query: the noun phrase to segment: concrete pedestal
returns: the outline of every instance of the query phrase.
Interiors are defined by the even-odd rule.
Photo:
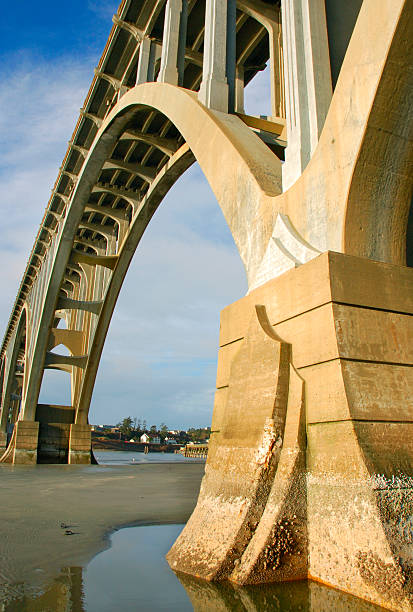
[[[69,440],[70,434],[70,428],[75,418],[75,411],[72,406],[44,404],[38,404],[36,411],[36,419],[39,423],[38,459],[38,463],[47,463],[68,464],[68,459]]]
[[[37,464],[38,433],[39,431],[39,423],[35,421],[17,421],[15,424],[12,438],[9,445],[12,453],[11,461],[10,462],[14,464]]]
[[[198,502],[192,517],[167,556],[172,569],[212,580],[228,579],[242,584],[297,579],[307,576],[394,610],[410,610],[412,601],[411,570],[413,563],[413,544],[411,520],[413,513],[413,405],[407,400],[413,396],[413,270],[330,252],[261,286],[222,311],[216,395],[208,460]]]
[[[1,456],[5,450],[7,445],[7,436],[6,432],[0,432],[0,458]]]
[[[78,424],[72,424],[70,428],[68,464],[91,464],[91,426],[87,424],[86,425]]]

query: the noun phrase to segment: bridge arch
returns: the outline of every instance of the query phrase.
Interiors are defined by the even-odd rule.
[[[413,76],[407,62],[412,49],[411,0],[364,0],[333,95],[318,83],[330,72],[327,47],[319,53],[312,45],[325,30],[322,1],[283,0],[282,8],[291,7],[291,29],[284,27],[286,72],[294,87],[287,91],[287,150],[282,194],[280,161],[246,126],[269,128],[274,146],[284,132],[259,118],[227,115],[235,66],[227,64],[227,48],[233,52],[235,0],[206,0],[205,20],[198,14],[195,49],[181,45],[186,8],[180,0],[122,3],[56,183],[14,307],[1,353],[20,349],[14,342],[22,306],[27,302],[31,320],[31,342],[24,349],[27,369],[23,397],[24,418],[15,423],[13,463],[33,462],[44,447],[38,426],[51,423],[52,415],[64,412],[68,447],[58,449],[70,463],[90,462],[90,428],[86,425],[88,409],[105,338],[122,282],[141,236],[170,186],[197,158],[221,206],[248,274],[250,294],[224,312],[219,375],[224,374],[216,398],[208,465],[197,508],[168,558],[173,568],[212,580],[228,579],[241,583],[313,577],[394,609],[409,609],[409,569],[412,556],[396,533],[394,519],[400,515],[399,483],[404,486],[412,474],[411,415],[405,400],[412,383],[407,339],[411,324],[412,271],[400,265],[387,266],[367,258],[402,264],[412,177],[407,176],[412,128],[407,92]],[[43,369],[48,367],[69,370],[72,377],[72,406],[47,406],[44,420],[35,416]],[[197,68],[189,74],[193,92],[163,83],[134,84],[157,78],[181,83],[178,64],[188,56]],[[391,590],[382,590],[381,578],[369,569],[386,566],[392,577]],[[262,12],[280,2],[238,1]],[[52,351],[65,336],[72,355],[60,355]],[[253,46],[249,59],[264,56],[248,35],[240,46]],[[319,7],[314,29],[309,14],[301,19],[309,7]],[[67,330],[58,330],[57,321],[62,314],[68,319]],[[205,109],[195,92],[201,82],[200,100],[222,112]],[[152,50],[161,62],[159,72],[153,70]],[[294,101],[298,101],[302,121],[295,122]],[[160,19],[156,25],[147,15],[151,6]],[[317,55],[325,61],[316,79]],[[313,72],[301,83],[294,76]],[[332,561],[328,568],[323,560],[328,552]],[[266,334],[271,325],[278,334]]]
[[[13,345],[9,352],[9,356],[5,356],[2,362],[0,378],[1,386],[1,412],[0,431],[4,433],[12,433],[8,430],[20,416],[22,398],[24,394],[26,383],[25,360],[27,348],[28,318],[28,310],[25,305],[22,310],[18,324]]]
[[[379,83],[391,64],[394,54],[388,52],[391,46],[400,59],[405,24],[402,0],[398,0],[399,12],[390,7],[381,14],[382,21],[371,20],[375,2],[365,0],[348,49],[321,137],[313,156],[301,177],[285,193],[281,193],[281,162],[251,130],[236,116],[207,109],[197,101],[197,93],[163,83],[147,83],[134,87],[122,96],[103,121],[92,146],[81,150],[84,160],[78,172],[64,171],[66,182],[71,182],[72,194],[55,193],[60,200],[59,209],[47,212],[55,221],[46,228],[49,233],[58,232],[57,248],[46,289],[41,319],[35,331],[26,394],[23,400],[25,419],[33,420],[49,339],[49,333],[64,295],[67,309],[71,310],[69,294],[76,297],[77,309],[98,315],[98,321],[89,327],[83,343],[85,350],[62,365],[75,368],[79,413],[84,415],[95,377],[82,375],[87,368],[97,369],[101,348],[97,349],[97,337],[106,336],[107,325],[100,324],[108,300],[95,300],[89,290],[94,286],[94,269],[104,267],[103,284],[124,275],[133,252],[154,211],[170,186],[194,159],[198,160],[221,207],[247,271],[249,282],[255,278],[262,262],[279,213],[289,216],[296,230],[317,252],[329,249],[365,255],[366,245],[377,242],[377,225],[370,221],[369,231],[363,230],[356,241],[353,226],[357,217],[354,211],[357,176],[363,176],[362,152],[366,134],[365,121],[376,116],[370,111],[379,99]],[[155,137],[160,151],[169,153],[170,161],[150,167],[113,158],[114,149],[130,127],[140,109],[151,109],[167,118],[179,133],[179,148],[169,149],[163,137]],[[372,77],[364,81],[355,74],[353,67],[365,32],[374,29],[369,50],[383,69],[372,71]],[[102,183],[99,179],[103,169],[136,174],[147,185],[141,202],[136,191]],[[351,111],[352,98],[348,96],[349,78],[354,80],[353,92],[364,86],[364,100],[353,114],[358,123],[340,125],[339,121]],[[380,249],[368,255],[400,264],[399,247],[393,253],[386,236]],[[90,200],[90,196],[100,192],[120,196],[124,204],[122,208],[106,206],[105,196],[97,202]],[[406,207],[398,207],[396,227],[406,227]],[[71,325],[71,331],[79,331],[85,316],[77,312],[70,317],[78,322]],[[94,241],[76,234],[80,227],[96,232]],[[98,224],[82,219],[85,209],[98,215]],[[149,143],[154,140],[153,134],[141,134],[135,137]],[[374,210],[371,197],[364,205],[364,210]],[[339,186],[334,178],[338,171],[343,175]],[[79,381],[89,378],[92,383],[85,387]],[[406,147],[401,154],[400,164],[406,157]],[[78,280],[66,274],[69,267]],[[96,236],[100,231],[100,243],[96,249]],[[102,216],[112,222],[102,221]]]
[[[84,334],[82,349],[70,358],[50,354],[50,335],[38,333],[24,404],[24,420],[34,420],[41,379],[36,373],[46,367],[73,368],[74,386],[73,404],[76,409],[76,424],[86,423],[93,388],[106,334],[122,283],[135,250],[152,216],[169,188],[196,159],[205,175],[220,205],[248,274],[257,267],[270,236],[273,212],[266,201],[281,193],[281,161],[238,117],[206,109],[192,92],[164,83],[145,83],[134,88],[123,96],[105,119],[85,160],[73,191],[71,204],[67,207],[51,275],[51,282],[47,288],[42,317],[38,330],[50,329],[65,295],[68,301],[62,305],[71,311],[70,300],[74,297],[88,308],[93,299],[89,289],[95,285],[92,278],[97,268],[102,268],[106,288],[95,310],[96,318],[81,329],[88,315],[73,318],[68,330]],[[151,176],[144,196],[138,203],[135,192],[98,182],[99,175],[104,169],[113,166],[146,177],[152,169],[115,160],[113,153],[141,109],[149,109],[162,114],[179,132],[181,140],[164,165]],[[94,224],[97,234],[110,235],[103,250],[83,240],[88,250],[80,252],[72,247],[74,242],[81,242],[76,233],[80,226],[87,227],[89,223],[82,220],[85,209],[112,219],[114,226]],[[89,203],[90,194],[98,192],[113,192],[118,190],[126,207],[121,209]],[[64,280],[68,265],[79,275],[67,285]],[[250,238],[252,227],[255,234],[254,243]],[[59,335],[53,328],[51,334]]]
[[[1,418],[5,418],[3,416],[3,412],[2,410],[4,402],[4,387],[5,379],[6,361],[6,357],[5,357],[1,360],[0,369],[0,414]],[[1,427],[0,432],[3,433],[3,438],[5,433],[4,431],[4,427]]]
[[[105,267],[112,275],[88,352],[81,355],[87,376],[78,371],[78,419],[85,420],[106,332],[121,284],[133,253],[154,211],[171,185],[193,161],[197,159],[221,207],[251,282],[259,270],[279,212],[288,215],[301,236],[320,251],[329,249],[372,257],[393,263],[401,263],[401,253],[406,242],[407,207],[397,206],[396,223],[405,231],[394,251],[394,214],[387,205],[393,239],[378,236],[377,223],[364,224],[358,234],[353,227],[358,215],[354,209],[357,199],[351,194],[360,192],[364,166],[362,154],[366,139],[365,120],[375,121],[375,106],[380,111],[380,79],[391,81],[392,57],[400,57],[404,36],[402,1],[398,14],[391,10],[383,12],[383,23],[374,23],[378,31],[373,37],[374,51],[383,67],[367,81],[354,77],[354,62],[368,24],[371,30],[372,2],[366,2],[363,6],[345,58],[319,143],[311,160],[300,178],[288,191],[282,194],[280,161],[270,150],[238,117],[208,109],[198,102],[197,93],[164,83],[146,83],[135,87],[121,97],[104,121],[82,166],[66,216],[52,275],[53,280],[46,297],[41,330],[50,327],[61,284],[76,235],[85,208],[98,212],[99,206],[87,204],[92,190],[111,190],[97,185],[102,167],[117,167],[122,171],[134,171],[133,165],[111,159],[114,149],[133,121],[140,109],[152,109],[166,117],[181,135],[180,148],[171,152],[169,161],[155,172],[135,165],[136,174],[148,181],[148,189],[141,203],[137,203],[135,193],[122,192],[128,211],[104,209],[119,228],[110,248],[107,240]],[[25,407],[25,418],[33,419],[40,383],[29,381]],[[30,377],[43,368],[47,340],[39,336]],[[349,108],[348,79],[353,79],[355,92],[363,86],[365,100],[356,110]],[[93,248],[88,248],[89,254],[75,255],[74,263],[79,269],[79,256],[87,266],[98,256]],[[354,113],[359,123],[338,125],[337,120],[347,112]],[[374,198],[370,197],[363,207],[374,221]],[[405,159],[409,144],[400,149],[400,163]],[[343,177],[338,187],[334,178],[339,168]],[[380,243],[380,247],[371,252],[371,245]],[[378,129],[372,139],[377,142]],[[326,185],[331,177],[332,187]]]

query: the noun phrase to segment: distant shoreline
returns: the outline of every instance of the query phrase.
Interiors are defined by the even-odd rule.
[[[108,439],[104,440],[92,438],[92,450],[111,450],[144,452],[146,447],[148,448],[149,452],[162,452],[173,453],[181,448],[181,444],[165,445],[146,443],[130,442],[123,440],[114,440]]]

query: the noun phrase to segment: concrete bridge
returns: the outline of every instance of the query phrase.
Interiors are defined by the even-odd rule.
[[[102,349],[120,288],[137,245],[167,190],[197,159],[222,209],[247,272],[249,293],[222,311],[216,397],[206,472],[195,512],[168,556],[172,568],[211,580],[229,579],[240,584],[311,577],[397,611],[412,609],[412,558],[413,358],[411,340],[413,329],[412,147],[412,0],[277,0],[123,0],[113,20],[114,25],[83,106],[27,264],[1,347],[0,461],[17,464],[43,462],[89,463],[92,455],[88,411]],[[270,67],[272,116],[255,118],[244,114],[243,89],[266,64]],[[72,406],[37,405],[44,369],[63,369],[71,374]],[[59,344],[68,348],[70,356],[59,354]]]

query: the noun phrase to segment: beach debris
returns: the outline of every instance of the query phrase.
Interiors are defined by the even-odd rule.
[[[72,531],[72,528],[78,527],[78,525],[67,524],[63,522],[60,523],[60,527],[63,531],[64,529],[64,535],[75,535],[79,533],[77,532]]]

